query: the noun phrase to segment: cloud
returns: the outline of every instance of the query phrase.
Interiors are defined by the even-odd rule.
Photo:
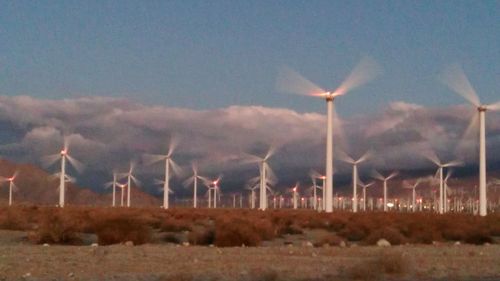
[[[201,171],[210,174],[225,173],[225,180],[241,180],[241,172],[258,173],[257,167],[240,165],[239,160],[243,152],[263,154],[271,144],[280,147],[271,163],[279,178],[286,182],[292,182],[298,177],[306,177],[310,168],[322,169],[324,164],[325,134],[326,116],[316,113],[298,113],[289,109],[254,106],[233,106],[212,110],[196,110],[163,106],[149,106],[122,99],[96,97],[54,100],[39,99],[26,96],[10,97],[0,96],[0,124],[9,124],[3,130],[16,131],[17,140],[2,138],[4,154],[12,158],[38,163],[42,156],[57,152],[61,147],[63,135],[71,141],[71,151],[75,157],[89,166],[89,172],[104,174],[118,168],[124,169],[132,159],[139,161],[142,153],[166,153],[170,139],[175,136],[181,140],[174,156],[177,162],[188,168],[191,161],[197,161]],[[383,111],[374,114],[362,115],[343,120],[348,146],[340,148],[355,157],[359,156],[367,150],[373,150],[376,156],[364,166],[380,169],[419,169],[432,167],[431,163],[419,155],[423,149],[433,148],[444,161],[456,158],[455,148],[469,122],[471,114],[468,107],[427,108],[419,105],[402,102],[390,103]],[[490,151],[500,151],[500,115],[491,113],[488,117],[488,144]],[[161,173],[161,165],[142,167],[138,171],[145,173]],[[347,173],[351,170],[345,165],[338,165],[338,174]],[[489,161],[499,162],[495,155],[489,156]],[[467,159],[474,165],[476,159],[472,156]],[[472,140],[467,149],[474,152]]]

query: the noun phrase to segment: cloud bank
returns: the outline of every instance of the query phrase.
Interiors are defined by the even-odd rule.
[[[265,154],[270,144],[279,147],[271,163],[282,183],[292,182],[299,178],[306,178],[311,167],[320,171],[324,165],[326,115],[315,113],[299,113],[288,109],[257,106],[234,106],[213,110],[195,110],[154,105],[150,106],[123,99],[96,97],[55,100],[39,99],[27,96],[8,97],[0,95],[0,136],[2,155],[14,160],[39,164],[44,155],[55,153],[61,149],[63,135],[70,139],[70,151],[74,157],[87,165],[87,172],[78,178],[87,184],[106,181],[113,169],[126,169],[130,160],[138,163],[138,172],[146,175],[161,174],[162,165],[140,166],[141,155],[145,153],[166,153],[170,139],[174,137],[181,141],[174,154],[175,159],[188,173],[190,163],[196,160],[202,173],[213,176],[223,172],[226,181],[240,186],[244,181],[243,175],[258,174],[257,166],[241,165],[240,160],[243,153]],[[365,171],[374,168],[381,170],[398,169],[412,170],[432,168],[432,164],[420,156],[422,151],[431,148],[445,161],[462,156],[470,166],[476,163],[476,138],[464,142],[460,139],[475,111],[466,106],[455,106],[443,108],[429,108],[403,102],[393,102],[378,113],[355,116],[336,124],[334,139],[344,139],[345,146],[335,148],[342,149],[355,158],[360,156],[367,150],[372,150],[375,156],[364,167]],[[489,163],[499,162],[500,144],[500,114],[490,112],[487,122]],[[339,163],[336,167],[339,175],[348,175],[350,167]],[[338,134],[340,123],[344,131],[343,135]]]

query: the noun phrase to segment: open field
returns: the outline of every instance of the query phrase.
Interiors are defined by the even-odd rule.
[[[401,213],[340,213],[326,214],[302,210],[262,211],[235,209],[171,209],[167,211],[150,208],[141,209],[72,207],[61,209],[49,207],[17,206],[0,208],[0,250],[0,280],[144,280],[498,280],[500,276],[499,257],[500,215],[478,217],[460,214],[437,215],[428,213],[407,214]],[[382,238],[392,243],[391,247],[374,246]]]

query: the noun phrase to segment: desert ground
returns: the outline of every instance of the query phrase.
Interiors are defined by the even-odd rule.
[[[227,209],[186,209],[129,208],[71,207],[65,208],[30,206],[0,207],[0,280],[256,280],[489,280],[500,280],[500,251],[499,236],[500,216],[496,214],[480,217],[462,214],[437,215],[430,213],[341,213],[323,214],[312,211],[272,210],[266,211]]]

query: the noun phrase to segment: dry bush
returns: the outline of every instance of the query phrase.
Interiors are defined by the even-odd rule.
[[[320,235],[313,241],[313,245],[316,247],[319,247],[327,245],[332,246],[339,246],[343,240],[339,237],[336,235],[331,233],[327,233],[327,234]]]
[[[114,216],[102,218],[95,222],[93,229],[98,238],[98,243],[102,245],[107,245],[127,242],[128,241],[132,241],[136,245],[148,243],[152,240],[152,228],[145,221],[136,217]]]
[[[164,232],[175,232],[188,231],[192,230],[191,224],[192,222],[188,219],[164,218],[166,219],[161,220],[161,222],[159,226],[160,230]]]
[[[194,228],[188,235],[188,242],[193,245],[210,245],[214,244],[215,237],[215,233],[212,227],[199,227],[198,228]]]
[[[405,237],[400,233],[398,229],[391,227],[384,227],[369,234],[364,241],[368,244],[371,245],[375,245],[379,239],[384,239],[388,241],[393,245],[399,245],[404,243],[407,241]]]
[[[473,229],[466,233],[466,235],[464,239],[465,242],[470,244],[481,245],[487,243],[493,243],[493,239],[490,236],[487,230],[475,229]]]
[[[411,260],[403,253],[391,251],[383,251],[379,256],[373,259],[369,259],[361,262],[348,269],[345,276],[350,280],[387,280],[389,276],[393,280],[392,278],[401,277],[411,274]]]
[[[5,207],[0,209],[0,229],[13,230],[27,230],[31,228],[29,220],[29,210],[26,210],[23,208],[15,206],[16,207]]]
[[[256,246],[260,244],[261,240],[259,233],[256,230],[247,220],[239,218],[235,218],[227,219],[222,218],[217,220],[215,226],[215,238],[214,245],[221,247],[246,246]]]
[[[366,232],[361,226],[357,225],[348,225],[342,230],[337,233],[342,237],[343,237],[349,241],[360,241],[366,238],[367,237],[367,233]]]
[[[70,244],[72,245],[81,244],[82,240],[77,234],[77,226],[70,216],[61,209],[49,208],[50,209],[45,209],[40,213],[39,224],[35,231],[29,234],[28,238],[33,242],[39,244],[47,243],[52,244]]]

